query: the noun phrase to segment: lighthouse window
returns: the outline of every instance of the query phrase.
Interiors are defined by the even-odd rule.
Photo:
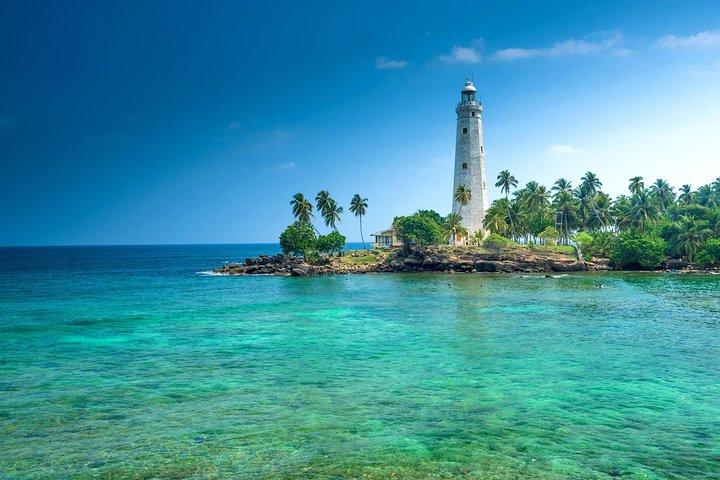
[[[467,128],[463,128],[463,129],[462,133],[465,134],[469,133],[468,132],[468,129]]]
[[[475,116],[475,112],[471,112],[471,115],[474,117]]]
[[[468,168],[468,164],[467,163],[463,163],[462,165],[462,169],[465,170]]]
[[[480,146],[481,152],[482,153],[484,153],[483,146]]]

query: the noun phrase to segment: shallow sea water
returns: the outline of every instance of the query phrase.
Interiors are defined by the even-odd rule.
[[[576,274],[549,279],[542,275],[434,274],[340,276],[319,278],[223,277],[196,273],[277,246],[232,246],[114,247],[0,249],[0,478],[494,478],[587,479],[628,478],[720,478],[720,276],[686,276],[655,273]]]

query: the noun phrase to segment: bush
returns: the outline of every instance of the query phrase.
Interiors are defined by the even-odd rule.
[[[393,223],[393,227],[399,237],[403,242],[405,251],[413,244],[421,246],[437,244],[442,240],[442,231],[441,227],[438,223],[428,216],[417,214],[409,216],[395,217]]]
[[[660,238],[656,238],[646,235],[633,232],[629,232],[618,237],[615,242],[614,249],[611,260],[622,268],[631,269],[654,269],[659,267],[664,258],[665,242]]]
[[[296,221],[292,225],[288,226],[284,232],[280,235],[280,244],[282,251],[286,254],[301,255],[307,258],[307,254],[316,248],[316,237],[314,229],[308,222]]]
[[[345,247],[346,241],[346,237],[341,234],[337,231],[333,231],[327,235],[319,235],[316,242],[316,248],[318,252],[330,254],[341,252]]]
[[[697,262],[704,265],[713,264],[720,264],[720,239],[711,239],[706,242],[705,247],[698,253],[697,258]]]
[[[503,250],[509,246],[511,242],[506,238],[494,233],[490,235],[483,242],[483,246],[499,255],[501,260]]]

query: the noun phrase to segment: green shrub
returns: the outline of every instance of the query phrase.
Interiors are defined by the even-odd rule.
[[[658,268],[665,257],[664,253],[665,249],[665,243],[661,238],[657,238],[634,232],[629,232],[622,235],[616,239],[611,260],[622,268],[629,269],[653,269]]]
[[[288,226],[284,232],[280,236],[280,244],[282,251],[286,254],[301,255],[305,257],[316,248],[316,237],[314,229],[308,222],[300,221],[296,221],[292,225]]]
[[[713,264],[720,264],[720,239],[709,239],[706,243],[703,249],[698,253],[697,258],[697,262],[704,265]]]
[[[412,245],[424,246],[436,244],[440,242],[442,238],[442,227],[428,215],[415,214],[410,216],[395,217],[393,224],[394,229],[404,245],[405,251]]]
[[[346,241],[346,237],[341,234],[337,231],[334,231],[326,235],[319,235],[316,242],[316,248],[318,252],[330,254],[341,252],[345,247]]]

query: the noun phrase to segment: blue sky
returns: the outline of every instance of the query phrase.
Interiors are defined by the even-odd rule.
[[[197,2],[166,1],[48,2],[0,0],[0,245],[274,242],[292,219],[288,202],[296,191],[311,197],[324,188],[345,207],[356,191],[369,199],[365,234],[389,226],[394,216],[429,207],[444,214],[450,211],[454,152],[455,106],[465,77],[472,76],[482,96],[488,178],[507,168],[524,184],[531,179],[550,185],[560,176],[576,180],[588,169],[598,174],[609,194],[625,193],[628,177],[665,178],[676,186],[689,182],[695,188],[720,176],[720,7],[718,1],[559,2],[513,1],[413,2],[252,2],[225,1]],[[356,219],[345,214],[340,229],[351,240],[360,240]],[[500,194],[491,187],[491,200]]]

